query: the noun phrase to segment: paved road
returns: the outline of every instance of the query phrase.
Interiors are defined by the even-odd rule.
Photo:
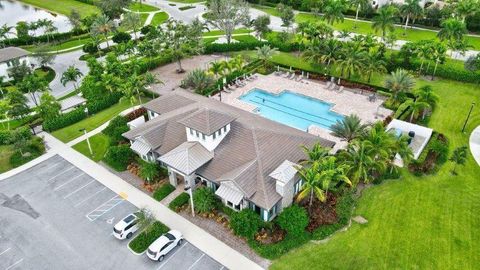
[[[55,155],[31,168],[0,182],[0,269],[132,269],[220,269],[224,267],[187,241],[172,251],[162,263],[152,261],[144,255],[136,256],[127,249],[127,241],[119,241],[111,235],[113,224],[138,209],[119,195],[115,193],[78,168],[59,156]]]

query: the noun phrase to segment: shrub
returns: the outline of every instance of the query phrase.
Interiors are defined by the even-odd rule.
[[[0,130],[0,145],[5,145],[12,144],[16,141],[14,140],[21,138],[21,139],[30,140],[32,136],[32,134],[29,128],[27,127],[20,127],[14,130]]]
[[[125,32],[117,32],[112,38],[112,40],[116,43],[120,44],[121,43],[125,43],[131,40],[131,35]]]
[[[123,133],[128,131],[129,129],[126,118],[122,116],[118,116],[113,119],[112,119],[108,125],[102,132],[104,134],[108,136],[109,136],[111,145],[116,145],[125,140],[125,139],[122,135]]]
[[[124,144],[126,145],[112,146],[107,150],[107,151],[105,155],[104,160],[109,166],[118,171],[124,171],[132,160],[135,155],[128,145]]]
[[[83,45],[82,50],[86,53],[90,54],[94,54],[98,52],[99,49],[98,48],[97,44],[94,42],[88,42]]]
[[[168,183],[165,184],[161,186],[162,187],[157,188],[153,194],[154,199],[158,201],[160,201],[162,200],[175,190],[175,187],[172,185]]]
[[[179,195],[173,200],[169,203],[168,207],[172,210],[177,212],[181,209],[180,208],[188,204],[190,198],[189,194],[185,193],[182,193]]]
[[[291,206],[283,209],[283,210],[279,215],[277,219],[278,225],[288,233],[295,236],[301,235],[305,230],[305,229],[308,224],[309,220],[305,209],[295,204]]]
[[[54,131],[73,124],[78,122],[86,118],[86,115],[84,111],[84,107],[82,106],[80,107],[67,113],[61,115],[57,117],[45,120],[43,123],[43,129],[47,131]]]
[[[17,149],[10,158],[10,165],[14,168],[15,168],[24,164],[36,158],[41,155],[45,152],[45,147],[41,138],[37,137],[33,137],[30,141],[29,140],[25,148],[21,151]],[[25,153],[29,153],[29,155],[23,155],[22,156],[22,152],[25,154]]]
[[[260,218],[260,216],[250,209],[243,209],[242,211],[234,213],[231,217],[230,222],[230,226],[233,230],[235,234],[241,236],[245,237],[252,240],[254,236],[262,225],[262,221]]]
[[[93,114],[103,110],[112,106],[115,104],[117,104],[122,96],[122,93],[118,92],[114,92],[104,96],[104,97],[97,99],[92,100],[88,100],[87,105],[88,110],[89,114]]]
[[[141,33],[141,34],[145,35],[149,33],[154,29],[154,26],[150,25],[145,25],[147,26],[143,26],[140,31]]]
[[[201,213],[211,212],[215,207],[216,203],[216,198],[214,193],[213,190],[207,187],[201,187],[196,190],[195,190],[193,194],[193,198],[195,209],[196,210]]]
[[[158,221],[156,221],[150,225],[143,231],[139,234],[131,241],[130,240],[129,246],[134,252],[139,253],[143,252],[158,238],[169,231],[169,227]]]

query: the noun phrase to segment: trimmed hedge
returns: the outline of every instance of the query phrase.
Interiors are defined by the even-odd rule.
[[[61,33],[56,33],[52,35],[46,36],[48,35],[43,35],[34,37],[32,36],[17,38],[8,39],[4,41],[7,46],[16,46],[29,45],[38,43],[42,43],[50,41],[51,43],[52,41],[59,42],[64,41],[72,38],[79,39],[83,38],[88,36],[88,30],[76,30],[78,31],[73,31]]]
[[[82,106],[78,108],[67,113],[59,115],[59,116],[54,118],[45,120],[43,123],[43,129],[50,132],[54,131],[73,124],[78,122],[86,118],[87,115],[85,114],[84,110],[84,106]]]
[[[90,100],[87,102],[87,106],[89,114],[94,114],[112,106],[115,104],[117,104],[122,96],[122,93],[118,92],[114,92],[107,95],[100,99]]]
[[[156,221],[150,225],[143,231],[134,238],[129,244],[130,249],[137,253],[142,253],[158,238],[169,231],[169,227],[158,221]]]
[[[239,212],[234,212],[230,218],[230,226],[236,235],[244,237],[248,239],[253,239],[255,234],[256,234],[262,225],[262,221],[259,215],[250,209],[244,209]]]
[[[175,190],[175,187],[172,185],[168,183],[165,184],[161,186],[162,187],[157,188],[153,194],[153,198],[158,201],[161,201]]]
[[[290,52],[299,50],[303,48],[300,44],[295,42],[287,43],[283,43],[276,41],[259,41],[253,42],[242,42],[226,44],[222,44],[210,43],[205,46],[205,54],[206,54],[235,51],[252,50],[256,49],[257,47],[261,47],[264,45],[268,45],[272,47],[278,48],[279,51],[286,52]]]
[[[176,212],[177,212],[181,209],[180,208],[188,204],[190,197],[188,193],[182,193],[169,203],[168,207],[172,210]]]

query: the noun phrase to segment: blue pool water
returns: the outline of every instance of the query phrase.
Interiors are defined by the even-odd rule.
[[[310,125],[315,125],[323,128],[330,129],[331,125],[335,124],[337,120],[342,120],[344,116],[331,111],[332,104],[313,98],[291,92],[286,90],[277,95],[265,91],[260,89],[253,89],[238,99],[257,106],[256,112],[266,118],[292,127],[306,131]]]

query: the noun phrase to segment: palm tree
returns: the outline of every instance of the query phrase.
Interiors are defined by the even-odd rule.
[[[348,174],[354,185],[356,185],[361,181],[365,183],[369,183],[373,178],[371,173],[372,167],[378,166],[374,159],[374,155],[373,148],[368,141],[360,141],[356,140],[349,144],[346,150],[340,153],[340,158],[342,159],[343,163],[349,166]]]
[[[445,61],[446,57],[447,50],[445,46],[441,43],[434,43],[431,57],[435,62],[435,66],[431,79],[434,80],[437,69],[439,63],[443,63]]]
[[[235,70],[240,71],[243,67],[245,63],[245,61],[242,55],[237,55],[236,57],[231,60],[230,61],[232,65]]]
[[[139,176],[144,179],[147,183],[150,183],[154,178],[159,176],[160,172],[158,163],[154,162],[142,162],[139,173]]]
[[[363,69],[368,78],[367,82],[370,83],[372,74],[375,73],[384,73],[387,71],[385,62],[380,56],[377,52],[372,52],[368,54],[367,54],[365,58]]]
[[[218,78],[218,76],[222,74],[224,69],[224,67],[222,63],[217,61],[213,61],[215,62],[211,62],[210,65],[209,71],[213,74],[216,79]]]
[[[464,165],[466,161],[468,148],[467,146],[463,146],[456,148],[452,154],[450,161],[454,162],[454,166],[452,170],[452,174],[456,175],[457,174],[456,170],[456,166],[459,164],[460,165]]]
[[[351,0],[350,2],[351,6],[355,7],[356,11],[355,20],[356,21],[355,24],[354,28],[357,28],[357,24],[359,15],[359,11],[362,9],[365,9],[370,3],[370,1],[368,0]]]
[[[404,4],[400,7],[400,12],[405,18],[406,16],[404,30],[404,35],[406,35],[406,31],[408,26],[409,20],[412,18],[416,18],[422,15],[423,11],[419,4],[420,0],[405,0]]]
[[[369,142],[373,149],[372,150],[373,156],[375,160],[385,160],[391,158],[396,139],[395,133],[391,132],[387,132],[382,122],[379,121],[373,124],[370,128],[364,135],[361,139]]]
[[[93,23],[92,26],[91,30],[94,35],[99,35],[103,36],[106,41],[107,45],[108,49],[109,48],[108,37],[110,33],[114,30],[114,26],[113,22],[105,15],[103,14],[99,16],[98,16]]]
[[[320,145],[320,143],[316,143],[311,147],[313,148],[309,148],[305,146],[301,146],[305,154],[307,155],[308,159],[301,163],[307,164],[311,164],[316,161],[318,161],[327,156],[328,156],[328,150]]]
[[[337,67],[341,72],[339,79],[339,84],[341,79],[346,71],[348,80],[352,74],[360,73],[363,71],[364,61],[365,63],[366,54],[360,47],[352,46],[348,46],[345,48],[344,57],[338,60],[337,61]]]
[[[12,26],[8,26],[7,24],[3,24],[0,28],[0,44],[2,48],[6,45],[5,44],[4,41],[8,39],[10,34],[11,35],[15,33],[12,31],[14,27]]]
[[[315,63],[318,64],[323,63],[324,52],[323,49],[323,45],[320,41],[316,40],[312,41],[309,46],[304,50],[302,54],[302,58],[311,63]]]
[[[339,55],[342,47],[342,43],[335,39],[330,39],[325,42],[323,48],[322,46],[323,56],[320,58],[323,63],[326,63],[327,67],[327,68],[331,65],[329,64],[336,62],[337,59],[339,59]]]
[[[272,48],[268,45],[264,45],[261,47],[256,47],[256,52],[258,59],[260,59],[263,64],[264,67],[266,68],[270,59],[278,52],[278,49],[276,48]]]
[[[302,200],[308,196],[309,198],[309,207],[312,207],[314,195],[318,200],[323,201],[326,199],[323,190],[321,190],[319,186],[320,182],[320,175],[318,172],[319,163],[318,161],[311,164],[311,167],[297,167],[298,173],[303,182],[301,187],[301,191],[297,197],[297,201]]]
[[[389,89],[393,92],[393,100],[398,100],[399,95],[400,93],[409,92],[415,85],[415,81],[412,75],[407,71],[403,69],[398,69],[395,71],[391,72],[390,76],[386,78],[385,83],[385,87]]]
[[[385,35],[386,37],[387,32],[392,32],[396,29],[394,28],[395,18],[396,13],[397,15],[398,10],[393,6],[384,6],[378,10],[378,14],[373,19],[372,27],[376,33],[377,32],[380,31],[382,34],[382,39],[385,40]]]
[[[430,85],[426,85],[414,91],[416,98],[420,101],[428,103],[430,106],[430,108],[434,108],[439,100],[439,96],[435,93],[434,93],[432,88]],[[426,113],[426,109],[423,112],[422,118],[424,118]]]
[[[365,133],[367,126],[366,124],[362,124],[360,118],[356,115],[352,114],[347,116],[340,121],[339,120],[330,128],[333,134],[338,137],[342,138],[348,142],[350,142],[355,139],[361,137]]]
[[[332,0],[328,1],[324,9],[324,18],[329,24],[333,24],[338,21],[339,22],[343,22],[344,20],[344,15],[343,13],[346,8],[345,3],[344,1],[340,0]]]
[[[77,68],[73,65],[72,65],[67,68],[67,70],[62,74],[61,81],[62,85],[64,86],[69,82],[73,82],[74,84],[74,88],[76,91],[77,87],[77,80],[83,76],[83,73]]]
[[[414,117],[418,116],[418,114],[419,112],[430,108],[430,105],[426,102],[424,102],[418,99],[412,100],[413,99],[409,99],[404,103],[408,104],[408,113],[410,113],[410,120],[408,121],[412,122]]]
[[[441,23],[441,30],[439,31],[437,35],[440,40],[445,41],[456,41],[463,40],[464,36],[467,32],[466,25],[461,21],[451,18],[446,20]]]

